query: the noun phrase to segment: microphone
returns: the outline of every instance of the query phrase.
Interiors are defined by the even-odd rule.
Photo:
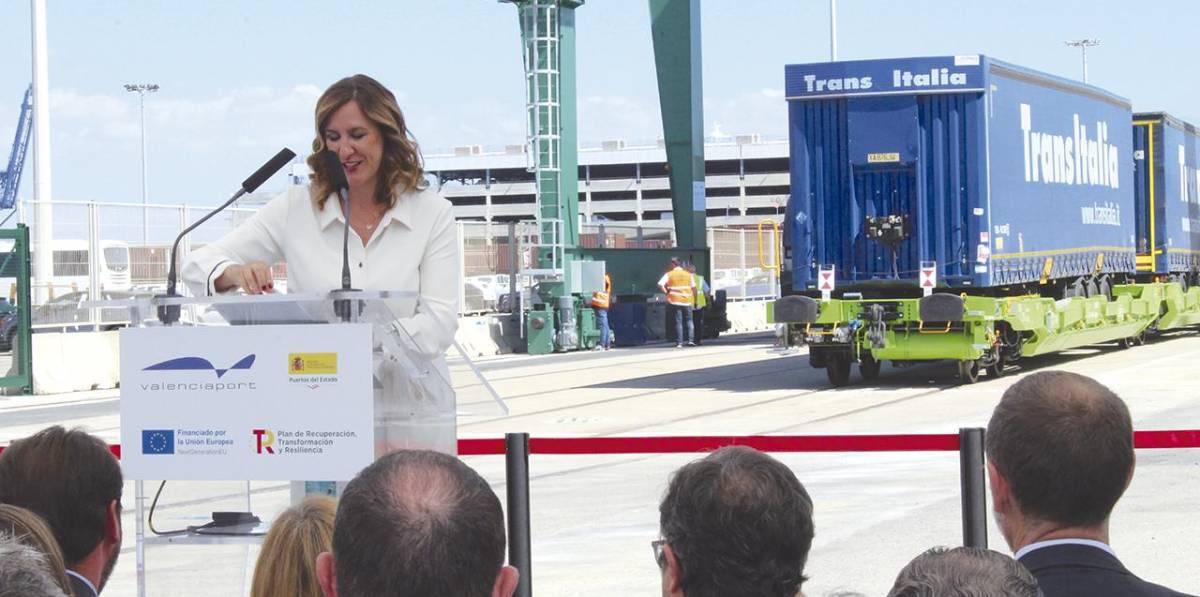
[[[348,249],[348,238],[350,229],[351,205],[348,196],[348,183],[344,169],[336,153],[326,150],[322,155],[325,168],[330,178],[330,184],[338,193],[344,217],[342,267],[341,281],[342,285],[341,290],[346,291],[353,290],[351,280]],[[350,321],[351,317],[350,299],[334,299],[334,306],[335,314],[345,322]]]
[[[170,255],[166,294],[157,297],[177,297],[177,251],[182,238],[196,228],[214,216],[228,207],[243,195],[254,191],[295,157],[295,153],[285,147],[244,181],[240,189],[227,201],[182,231],[174,241]],[[180,313],[180,305],[164,305],[158,307],[158,319],[165,325],[176,323],[179,319]]]

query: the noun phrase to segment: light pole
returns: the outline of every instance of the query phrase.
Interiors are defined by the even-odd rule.
[[[1064,42],[1067,46],[1080,48],[1082,55],[1083,83],[1088,83],[1087,58],[1087,47],[1095,47],[1100,45],[1100,40],[1096,39],[1080,39],[1078,40],[1071,40]]]
[[[837,61],[837,39],[836,4],[836,0],[830,0],[830,43],[831,61]]]
[[[160,87],[156,84],[125,84],[125,89],[130,92],[135,92],[139,94],[140,117],[141,147],[142,173],[143,233],[143,246],[148,245],[148,201],[145,123],[144,102],[145,94],[157,92]]]

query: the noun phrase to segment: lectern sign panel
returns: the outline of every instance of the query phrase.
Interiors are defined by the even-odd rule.
[[[371,327],[367,324],[342,325],[283,325],[215,327],[167,327],[124,329],[121,333],[121,418],[122,466],[127,479],[232,480],[348,480],[373,460],[373,423]]]

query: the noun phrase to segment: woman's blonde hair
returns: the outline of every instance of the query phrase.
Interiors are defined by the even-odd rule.
[[[311,195],[320,207],[334,190],[331,185],[331,177],[322,154],[326,149],[324,131],[334,113],[343,106],[352,101],[356,102],[363,113],[380,131],[383,138],[383,150],[378,172],[375,198],[378,203],[393,206],[401,193],[426,187],[423,164],[417,143],[406,126],[404,118],[394,94],[377,81],[367,75],[357,74],[340,80],[327,89],[317,102],[315,113],[316,136],[312,144],[312,153],[306,160],[312,171]]]
[[[325,496],[313,495],[308,497],[299,504],[286,509],[271,527],[265,539],[257,561],[252,584],[251,597],[268,597],[282,595],[294,597],[323,597],[316,574],[316,561],[319,554],[331,550],[336,504],[333,499]]]
[[[72,592],[66,570],[63,553],[58,543],[48,525],[41,516],[30,510],[9,504],[0,504],[0,535],[12,535],[16,540],[37,550],[45,556],[46,563],[51,567],[50,572],[56,584],[69,596]]]

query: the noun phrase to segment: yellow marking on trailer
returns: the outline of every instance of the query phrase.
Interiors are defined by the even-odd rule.
[[[1136,269],[1139,271],[1153,271],[1153,257],[1146,255],[1138,255],[1136,261]]]
[[[1154,125],[1159,124],[1160,120],[1143,120],[1132,123],[1136,126],[1147,126],[1149,155],[1148,163],[1149,175],[1149,225],[1150,269],[1153,269],[1153,259],[1155,255],[1161,254],[1161,250],[1156,250],[1156,220],[1155,213],[1156,209],[1155,192],[1154,136]]]
[[[1149,197],[1150,247],[1152,255],[1157,255],[1156,251],[1157,245],[1155,236],[1156,228],[1155,213],[1156,209],[1155,194],[1154,132],[1154,126],[1148,126],[1149,138]]]
[[[1093,246],[1068,249],[1035,251],[1029,252],[1003,253],[993,253],[992,259],[999,258],[1034,257],[1100,251],[1119,253],[1130,252],[1133,250],[1128,247],[1110,246]]]

